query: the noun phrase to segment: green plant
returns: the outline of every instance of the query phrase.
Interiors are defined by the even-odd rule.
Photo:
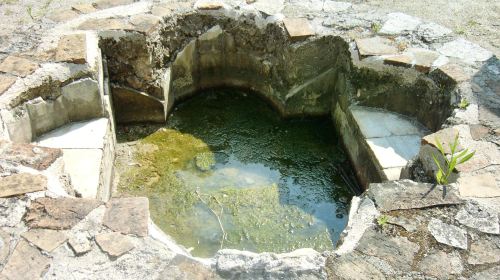
[[[458,107],[461,109],[464,109],[468,107],[470,105],[469,101],[465,98],[462,98],[459,104],[458,103]]]
[[[374,33],[378,33],[381,29],[382,28],[381,24],[377,22],[373,22],[371,25],[371,29]]]
[[[377,223],[380,227],[384,227],[388,223],[388,219],[389,217],[385,215],[382,215],[377,218]]]
[[[475,151],[468,153],[468,149],[464,150],[457,155],[455,155],[458,144],[459,133],[456,134],[453,144],[449,144],[451,154],[449,158],[448,158],[440,141],[437,136],[435,139],[437,146],[439,150],[445,161],[445,165],[441,166],[435,154],[431,154],[438,168],[438,172],[436,174],[436,180],[438,184],[443,185],[448,184],[449,177],[454,170],[456,166],[464,163],[472,158],[475,153]]]
[[[29,4],[26,8],[26,10],[31,19],[34,20],[33,12],[31,4],[30,6]]]

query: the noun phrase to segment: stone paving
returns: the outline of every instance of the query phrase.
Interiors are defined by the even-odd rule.
[[[500,62],[491,52],[452,33],[447,28],[401,13],[386,13],[361,5],[332,1],[285,1],[281,0],[231,1],[151,1],[102,0],[93,5],[72,5],[48,16],[45,23],[32,32],[36,40],[28,40],[28,47],[21,38],[9,35],[8,47],[1,41],[0,70],[0,113],[2,124],[0,131],[0,279],[65,279],[70,275],[75,279],[97,278],[118,279],[452,279],[497,279],[500,274],[499,248],[500,178],[500,109],[499,84]],[[129,32],[136,34],[152,34],[162,23],[184,13],[191,13],[220,17],[238,18],[250,15],[256,26],[272,25],[286,31],[294,43],[325,35],[340,36],[350,47],[354,68],[369,71],[366,62],[374,67],[402,72],[412,70],[426,77],[414,80],[417,85],[428,79],[438,81],[454,106],[444,122],[435,127],[424,115],[430,112],[421,107],[421,115],[411,115],[434,133],[422,138],[423,131],[418,129],[407,133],[421,137],[421,149],[405,156],[407,178],[432,180],[435,170],[431,154],[437,154],[436,135],[446,148],[458,132],[461,148],[477,151],[472,160],[459,167],[451,184],[444,186],[407,180],[371,184],[365,193],[353,199],[349,222],[340,245],[336,251],[320,253],[307,248],[284,254],[265,253],[261,254],[224,249],[211,259],[197,259],[159,230],[150,219],[147,198],[113,198],[107,203],[110,194],[98,189],[111,187],[112,161],[93,159],[99,171],[99,184],[92,183],[90,192],[82,191],[91,184],[78,187],[79,179],[73,175],[88,167],[77,161],[88,151],[69,157],[67,150],[79,149],[100,150],[103,158],[112,159],[114,147],[113,130],[114,125],[108,77],[104,77],[102,61],[97,43],[99,36],[117,36]],[[67,128],[94,118],[104,119],[97,132]],[[139,85],[151,78],[146,69],[139,79],[127,83]],[[399,95],[384,99],[386,106],[372,106],[387,109]],[[368,139],[373,126],[369,125],[363,132]],[[462,98],[467,100],[468,106],[456,107]],[[360,96],[367,93],[366,89],[358,88]],[[383,117],[392,116],[397,112],[386,112]],[[424,102],[408,106],[423,106]]]

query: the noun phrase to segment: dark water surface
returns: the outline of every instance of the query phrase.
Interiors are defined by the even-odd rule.
[[[187,248],[192,248],[193,256],[210,257],[222,247],[254,251],[286,252],[305,247],[310,247],[320,251],[332,249],[347,222],[348,203],[352,197],[339,173],[340,166],[345,165],[347,160],[329,119],[305,119],[283,120],[268,104],[251,94],[247,94],[234,90],[219,90],[205,92],[179,105],[171,115],[166,126],[143,138],[135,145],[134,164],[121,176],[119,189],[122,193],[149,197],[152,218],[162,229]]]

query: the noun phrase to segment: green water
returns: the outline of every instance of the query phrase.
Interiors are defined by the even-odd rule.
[[[119,190],[122,194],[149,197],[152,218],[158,226],[187,248],[191,248],[193,255],[203,257],[213,256],[219,248],[230,248],[260,252],[285,252],[304,247],[309,247],[321,251],[332,249],[347,222],[348,203],[352,197],[338,171],[341,166],[346,164],[346,158],[329,119],[282,120],[278,114],[263,101],[251,94],[245,94],[235,90],[221,90],[205,92],[179,105],[171,115],[166,126],[150,134],[146,133],[134,147],[134,162],[130,163],[120,179]],[[118,136],[119,141],[124,142],[134,137],[131,128],[122,128]]]

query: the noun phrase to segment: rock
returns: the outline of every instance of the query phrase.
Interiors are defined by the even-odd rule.
[[[259,0],[252,4],[255,8],[257,10],[267,15],[274,15],[279,13],[283,10],[284,6],[284,0]]]
[[[107,209],[102,223],[114,231],[123,233],[124,234],[132,234],[143,237],[148,235],[149,205],[149,200],[145,197],[133,197],[129,198],[112,198],[107,204]]]
[[[431,74],[445,79],[450,81],[455,84],[460,83],[469,79],[471,78],[464,72],[464,71],[462,67],[456,64],[451,63],[447,63],[435,69]]]
[[[79,17],[79,13],[77,11],[70,9],[66,9],[68,10],[58,10],[48,14],[47,17],[48,18],[53,21],[56,22],[63,22],[71,20],[76,18]]]
[[[417,231],[418,223],[418,221],[417,221],[403,217],[389,216],[388,217],[388,223],[402,227],[407,231],[409,232],[413,232]]]
[[[73,63],[78,64],[86,64],[86,54],[87,56],[86,47],[86,34],[72,34],[70,35],[66,35],[61,37],[58,44],[55,56],[56,61]]]
[[[6,197],[39,191],[43,191],[47,189],[47,178],[42,175],[35,175],[27,173],[21,173],[19,174],[15,174],[3,177],[0,177],[0,197]]]
[[[471,63],[485,61],[489,59],[493,54],[489,51],[483,48],[478,45],[466,40],[462,38],[459,38],[455,40],[444,44],[438,51],[442,54],[450,57],[454,57],[463,60],[464,62]]]
[[[2,74],[0,74],[0,95],[4,93],[5,91],[9,89],[11,85],[15,82],[17,78],[13,76]]]
[[[11,55],[6,58],[0,64],[0,72],[11,74],[18,76],[24,77],[31,74],[39,67],[38,64],[28,59],[19,57]]]
[[[422,138],[422,145],[430,145],[437,148],[437,141],[438,139],[441,144],[443,148],[443,149],[446,154],[451,154],[451,150],[450,147],[454,142],[455,137],[459,134],[459,131],[455,128],[447,128],[440,130],[432,134],[430,134]],[[456,151],[459,151],[463,150],[463,149],[460,144],[459,142],[456,148]]]
[[[292,40],[301,40],[308,37],[312,36],[315,34],[308,20],[303,18],[284,18],[283,21],[285,27],[289,35]]]
[[[95,3],[89,3],[87,4],[78,4],[74,5],[70,8],[73,8],[71,9],[79,13],[84,14],[92,13],[96,11],[97,11],[97,4]]]
[[[223,8],[224,4],[220,1],[214,0],[198,0],[194,5],[195,9],[202,10],[217,10]]]
[[[479,124],[473,124],[469,126],[471,134],[473,140],[480,140],[486,136],[489,135],[489,128]]]
[[[158,26],[160,22],[160,18],[156,16],[148,14],[138,14],[140,15],[135,15],[130,17],[130,23],[134,26],[137,31],[148,34],[154,31]]]
[[[357,39],[355,41],[360,54],[363,57],[369,56],[384,55],[390,55],[398,53],[398,49],[394,46],[392,41],[386,38],[380,37],[375,37],[371,38]]]
[[[0,274],[0,276],[6,277],[6,279],[26,280],[39,279],[43,276],[48,269],[51,262],[49,258],[41,254],[39,250],[31,246],[25,241],[21,240],[16,247],[4,268]]]
[[[468,201],[462,209],[460,209],[455,218],[458,222],[464,225],[477,230],[485,233],[496,234],[500,234],[500,230],[499,219],[497,213],[493,212],[488,209],[480,207],[478,204],[471,201]]]
[[[181,279],[204,280],[209,279],[211,280],[222,279],[209,267],[199,262],[192,258],[179,254],[177,254],[172,260],[160,273],[159,279]]]
[[[463,176],[459,177],[457,182],[460,194],[460,196],[465,197],[500,197],[500,187],[498,187],[495,177],[489,173],[484,173],[479,175]]]
[[[384,58],[384,64],[392,65],[395,66],[399,66],[409,68],[411,68],[413,64],[413,58],[408,55],[395,55],[397,56],[392,56]]]
[[[59,149],[40,147],[29,144],[19,143],[13,143],[0,140],[0,157],[5,160],[11,164],[16,165],[22,165],[42,171],[48,168],[53,163],[62,155],[62,151]]]
[[[103,109],[103,103],[99,91],[98,84],[95,80],[89,79],[81,79],[66,85],[61,88],[64,107],[65,107],[69,121],[73,122],[80,121],[87,121],[90,123],[94,123],[98,122],[102,127],[107,128],[107,120],[100,119],[99,121],[93,119],[104,116]],[[102,134],[98,134],[99,138]]]
[[[25,200],[14,197],[12,198],[0,198],[0,227],[16,227],[20,223],[23,216],[25,215],[27,204]]]
[[[454,205],[462,202],[459,198],[455,189],[453,188],[447,187],[445,192],[442,186],[436,186],[432,184],[424,183],[419,183],[408,180],[399,180],[401,181],[396,181],[381,183],[376,183],[370,184],[368,191],[368,196],[373,199],[376,204],[378,209],[382,212],[386,212],[396,210],[423,208],[434,206],[447,205]]]
[[[438,242],[454,247],[462,249],[467,250],[467,231],[456,226],[444,223],[438,219],[432,218],[428,225],[428,230]]]
[[[89,199],[67,198],[50,198],[45,197],[33,200],[24,219],[30,228],[64,229],[68,229],[72,227],[81,220],[87,216],[87,214],[101,204],[100,201]]]
[[[106,9],[118,6],[131,4],[135,2],[135,0],[98,0],[94,2],[99,9]]]
[[[469,278],[472,280],[496,280],[498,279],[498,275],[500,275],[500,266],[498,265],[496,265],[491,268],[478,272],[474,274]]]
[[[0,265],[4,264],[8,257],[10,253],[10,248],[11,238],[9,234],[4,231],[0,229]]]
[[[327,267],[329,271],[329,279],[361,280],[385,280],[386,278],[379,268],[370,262],[366,260],[364,256],[360,253],[355,251],[351,253],[336,257],[337,258],[329,258],[327,261]]]
[[[333,1],[328,1],[323,1],[323,5],[322,9],[324,12],[331,13],[335,13],[342,12],[346,11],[352,7],[352,4],[347,2]]]
[[[22,234],[21,236],[25,238],[25,239],[39,248],[47,252],[51,252],[62,244],[68,239],[66,235],[59,231],[43,229],[33,229],[29,231]]]
[[[435,23],[425,23],[418,26],[417,33],[421,38],[424,42],[431,43],[447,37],[447,35],[451,34],[452,32],[453,31],[443,26],[439,25]]]
[[[77,29],[84,30],[134,30],[134,26],[128,23],[123,19],[115,18],[93,18],[87,20],[79,25]]]
[[[72,249],[77,256],[84,254],[90,251],[92,248],[91,241],[90,243],[89,237],[90,237],[88,233],[79,231],[71,235],[68,241],[69,244]]]
[[[417,48],[410,48],[405,52],[410,53],[411,53],[414,59],[414,66],[416,70],[421,72],[424,73],[429,73],[430,70],[435,61],[438,59],[439,55],[437,52],[425,49]]]
[[[448,254],[444,252],[440,251],[433,251],[428,255],[423,258],[419,265],[419,270],[426,275],[435,277],[439,279],[449,279],[454,277],[451,275],[457,275],[462,273],[463,267],[461,262],[460,255],[455,252]]]
[[[135,247],[130,238],[119,233],[113,232],[109,233],[105,233],[97,235],[95,239],[100,248],[110,256],[116,258],[121,256],[131,250]]]
[[[413,17],[403,13],[388,13],[388,19],[383,25],[379,32],[379,33],[383,34],[392,35],[396,35],[410,32],[416,30],[421,23],[420,19]]]
[[[496,243],[492,240],[485,239],[481,239],[471,243],[471,247],[468,259],[467,260],[468,264],[475,265],[480,265],[500,262],[500,243],[498,239]]]
[[[301,279],[326,279],[326,274],[324,270],[325,258],[319,253],[311,249],[306,248],[287,253],[282,254],[266,253],[259,254],[251,252],[228,249],[219,250],[215,258],[215,266],[218,272],[223,278],[236,279],[293,279],[300,275]]]
[[[386,235],[371,228],[366,231],[355,250],[363,254],[376,257],[386,261],[393,266],[404,271],[410,271],[415,255],[419,250],[420,246],[403,237],[391,237]]]

